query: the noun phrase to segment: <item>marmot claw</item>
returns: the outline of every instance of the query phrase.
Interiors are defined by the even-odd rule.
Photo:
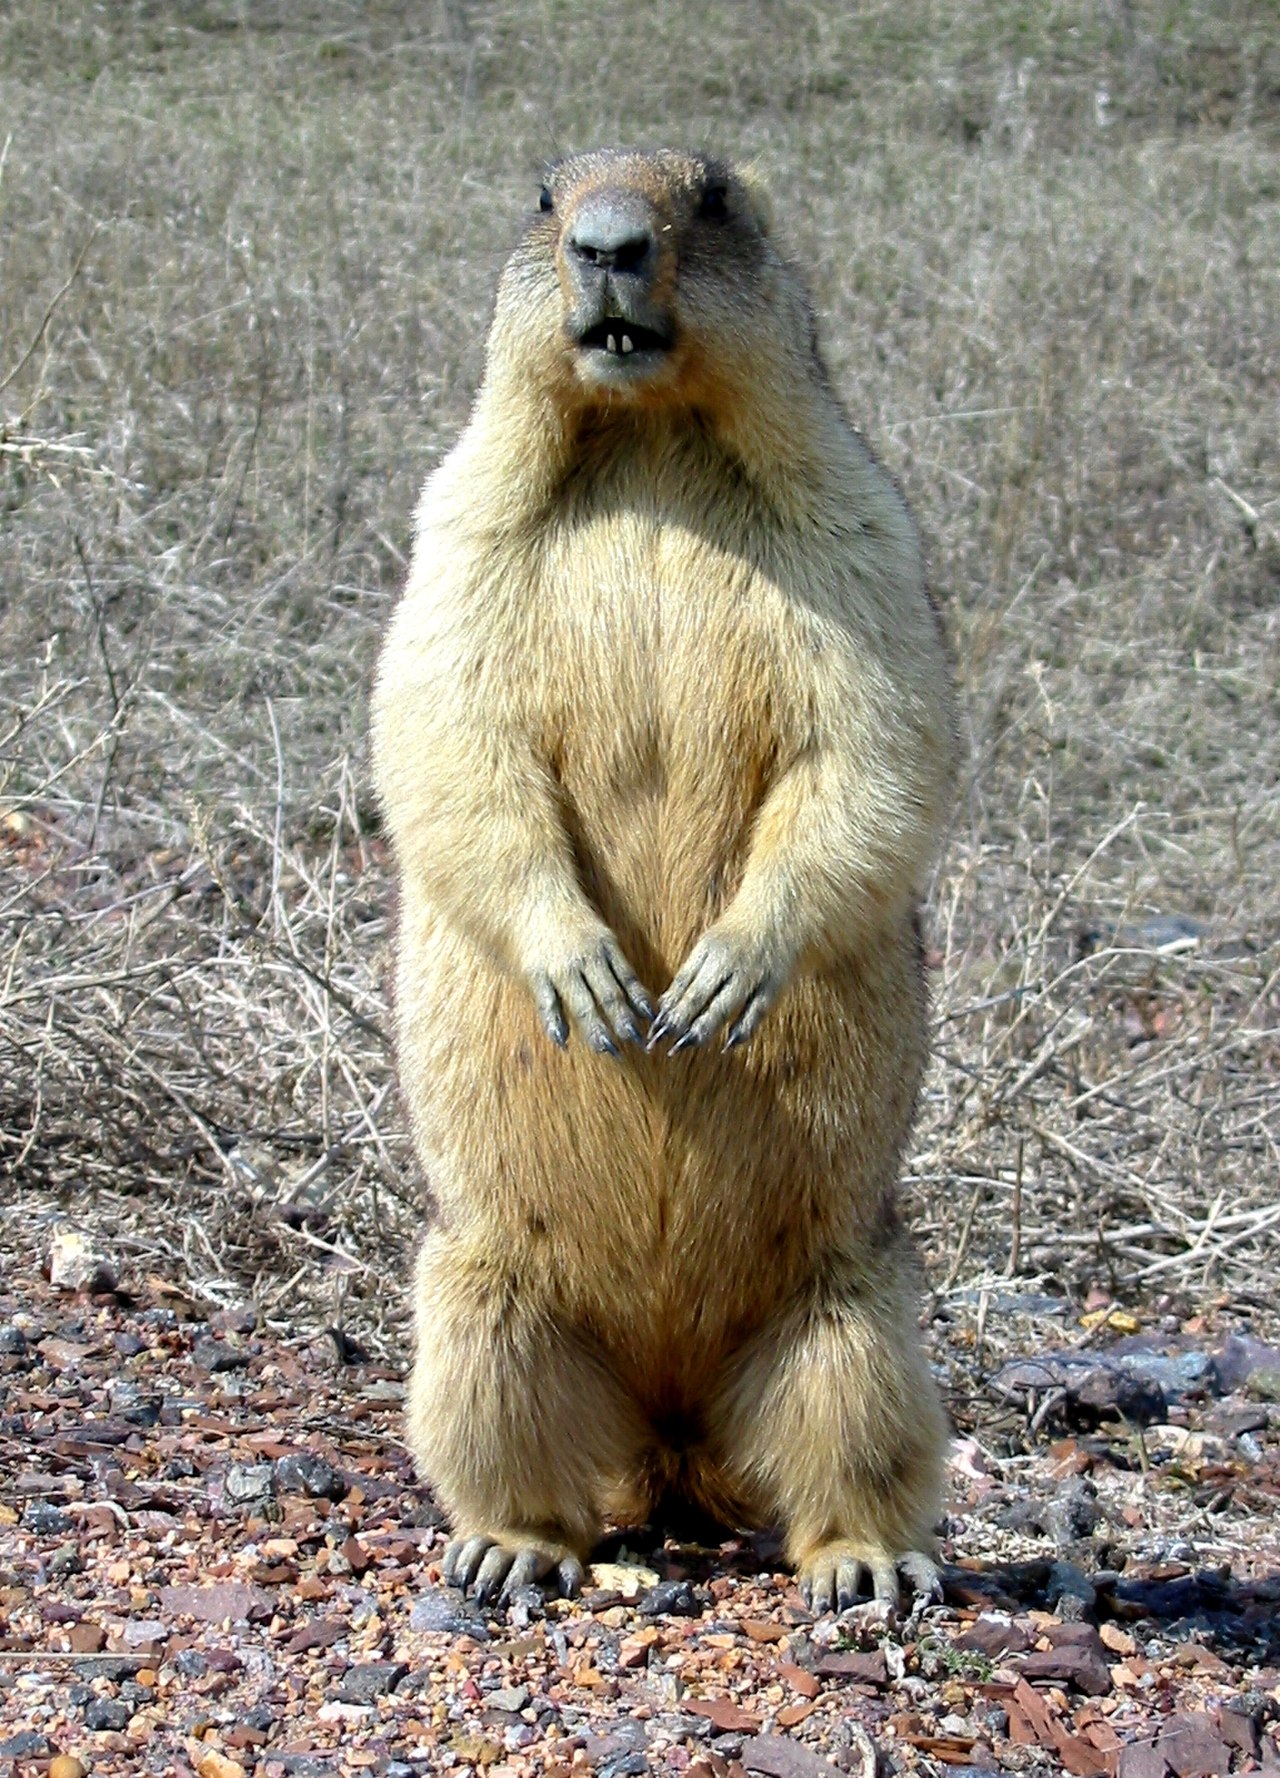
[[[783,986],[782,976],[759,951],[753,952],[740,941],[714,929],[700,939],[660,1001],[657,1016],[650,1029],[647,1047],[651,1050],[666,1037],[675,1037],[669,1053],[704,1044],[720,1029],[727,1026],[724,1049],[735,1047],[751,1036]]]
[[[871,1598],[878,1604],[895,1613],[900,1605],[899,1569],[919,1598],[934,1600],[941,1599],[941,1577],[936,1563],[921,1551],[908,1551],[896,1559],[856,1556],[836,1545],[826,1551],[820,1551],[800,1570],[799,1587],[806,1604],[816,1615],[848,1610],[857,1604],[863,1592],[863,1573],[869,1577]]]
[[[566,1598],[577,1596],[585,1576],[581,1562],[572,1554],[557,1558],[554,1552],[536,1544],[510,1545],[483,1535],[451,1541],[446,1550],[442,1566],[445,1581],[465,1592],[472,1591],[479,1606],[494,1602],[505,1604],[520,1587],[545,1581],[554,1569],[555,1587]]]
[[[650,1000],[611,932],[594,945],[553,966],[531,971],[529,984],[546,1034],[561,1048],[568,1043],[570,1017],[589,1046],[597,1052],[617,1056],[620,1042],[640,1043],[643,1037],[637,1019],[647,1022],[653,1017]]]

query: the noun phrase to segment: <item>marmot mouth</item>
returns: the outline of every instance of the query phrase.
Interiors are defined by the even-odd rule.
[[[671,338],[651,328],[616,317],[607,317],[584,331],[578,338],[578,347],[602,351],[609,355],[626,356],[641,353],[658,353],[668,351],[672,344]]]

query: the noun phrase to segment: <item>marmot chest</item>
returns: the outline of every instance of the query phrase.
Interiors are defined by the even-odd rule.
[[[795,684],[794,620],[781,589],[750,562],[681,525],[662,525],[622,512],[576,527],[548,548],[537,603],[543,669],[537,689],[548,750],[564,785],[578,799],[737,800],[737,785],[758,794],[763,773],[799,742],[801,697]]]
[[[646,942],[670,967],[708,921],[718,915],[740,880],[754,814],[775,777],[802,744],[803,687],[798,683],[795,620],[780,588],[749,562],[684,527],[660,527],[622,514],[579,528],[549,551],[539,613],[543,654],[537,694],[546,755],[556,775],[581,877],[594,902],[618,930]]]

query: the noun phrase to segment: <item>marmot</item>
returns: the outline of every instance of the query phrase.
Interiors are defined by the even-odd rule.
[[[416,1355],[407,1410],[411,1444],[455,1527],[445,1575],[486,1600],[538,1579],[574,1592],[605,1519],[636,1523],[663,1493],[687,1498],[732,1526],[778,1525],[815,1612],[850,1605],[868,1577],[877,1598],[897,1599],[899,1570],[929,1588],[945,1422],[918,1337],[909,1245],[895,1214],[895,1187],[927,1049],[918,906],[944,818],[955,742],[948,661],[907,507],[831,394],[802,281],[776,250],[754,180],[697,153],[608,150],[557,161],[500,280],[481,386],[461,440],[424,486],[408,583],[380,656],[373,710],[374,769],[401,876],[395,1009],[402,1085],[436,1208],[416,1266]]]

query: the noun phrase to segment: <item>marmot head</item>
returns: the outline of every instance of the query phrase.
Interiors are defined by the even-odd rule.
[[[716,395],[751,375],[752,355],[777,357],[809,344],[810,326],[803,292],[769,243],[765,202],[750,177],[708,157],[676,150],[611,150],[564,157],[548,167],[533,216],[503,275],[491,348],[508,372],[549,373],[558,397],[574,406],[714,403]]]

